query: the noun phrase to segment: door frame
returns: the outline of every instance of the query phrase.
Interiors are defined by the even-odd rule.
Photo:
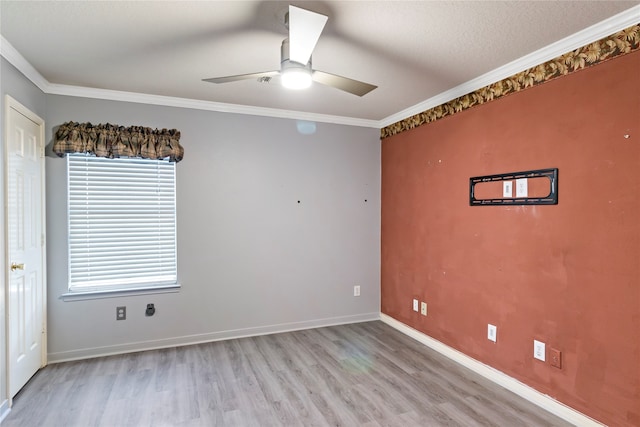
[[[5,97],[4,114],[4,136],[3,143],[4,171],[3,182],[4,222],[3,227],[4,237],[5,266],[4,273],[5,293],[4,297],[5,305],[5,338],[6,388],[5,392],[11,408],[13,399],[10,393],[11,376],[10,345],[11,310],[9,294],[10,282],[10,260],[8,232],[8,202],[9,196],[8,191],[9,155],[8,151],[10,110],[13,109],[35,123],[38,127],[42,145],[40,155],[41,191],[41,200],[42,206],[40,219],[42,228],[41,244],[42,276],[42,319],[41,368],[47,365],[47,306],[46,234],[45,159],[45,121],[8,94]]]

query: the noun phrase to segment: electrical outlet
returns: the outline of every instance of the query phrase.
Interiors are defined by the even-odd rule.
[[[356,297],[360,296],[360,287],[359,285],[355,285],[353,291],[354,291],[353,295]]]
[[[418,312],[419,310],[419,301],[417,299],[413,299],[413,311]]]
[[[546,359],[545,343],[540,341],[534,340],[534,358],[535,358],[544,362]]]
[[[528,197],[528,179],[526,178],[522,178],[520,179],[516,179],[516,197],[519,198]]]
[[[126,320],[126,306],[121,306],[116,308],[116,320]]]
[[[550,365],[559,369],[562,369],[562,355],[561,351],[550,347],[549,351],[550,361],[549,360]]]
[[[495,325],[489,324],[488,325],[488,340],[495,342],[497,342],[497,328]]]
[[[427,303],[425,302],[421,302],[421,307],[420,311],[423,316],[427,316]]]

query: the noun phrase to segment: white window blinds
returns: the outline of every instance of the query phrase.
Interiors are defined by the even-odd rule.
[[[69,154],[67,158],[68,172],[69,256],[69,291],[123,290],[173,285],[177,283],[176,235],[175,163],[164,160],[129,158],[106,159],[84,154]]]

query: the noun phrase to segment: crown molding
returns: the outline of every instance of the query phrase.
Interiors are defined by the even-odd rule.
[[[345,125],[375,128],[379,129],[379,121],[296,111],[223,103],[175,97],[121,91],[75,86],[55,84],[49,84],[47,93],[50,94],[136,103],[210,111],[288,119],[302,120]]]
[[[638,5],[514,61],[390,116],[380,120],[373,120],[278,109],[231,104],[130,92],[100,89],[68,85],[52,84],[45,79],[4,37],[0,35],[0,54],[45,93],[70,96],[166,106],[220,112],[319,122],[381,129],[392,124],[467,94],[561,55],[607,36],[637,23],[640,19],[640,5]]]
[[[50,84],[26,59],[0,34],[0,56],[3,57],[16,68],[41,90],[46,93],[50,85]]]
[[[379,121],[380,129],[470,93],[562,55],[573,50],[589,44],[638,23],[640,19],[640,4],[565,38],[560,40],[480,76],[390,116]]]
[[[0,35],[0,55],[20,71],[28,79],[45,93],[49,94],[127,102],[201,110],[278,118],[311,121],[352,126],[365,127],[379,129],[379,121],[347,117],[269,108],[248,106],[207,101],[122,91],[110,90],[49,83],[5,38]]]

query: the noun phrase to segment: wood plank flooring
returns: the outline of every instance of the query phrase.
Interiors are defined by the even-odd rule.
[[[121,355],[51,365],[38,372],[16,397],[11,412],[3,422],[3,427],[166,426],[445,426],[565,426],[569,424],[453,362],[379,321],[375,321]]]

